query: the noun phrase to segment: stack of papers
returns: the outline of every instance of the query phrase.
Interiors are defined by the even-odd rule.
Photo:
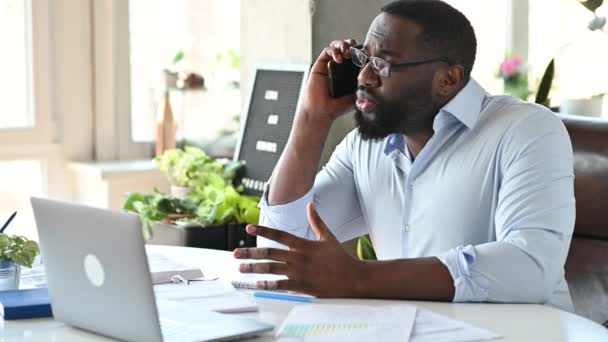
[[[277,336],[283,341],[299,341],[303,340],[318,341],[334,341],[338,338],[346,338],[350,341],[406,341],[411,334],[416,315],[416,307],[409,305],[390,305],[378,307],[353,305],[308,304],[294,307],[290,312],[282,325],[277,332]]]
[[[202,277],[203,273],[200,268],[179,263],[167,257],[163,253],[147,250],[147,255],[152,281],[153,284],[170,283],[173,276],[178,275],[188,280]]]
[[[424,309],[417,310],[415,306],[403,304],[380,306],[315,304],[296,306],[292,309],[277,333],[281,341],[331,341],[340,338],[346,338],[350,341],[363,341],[376,340],[381,341],[448,342],[489,340],[502,337],[487,330],[475,327],[469,324],[440,315]]]
[[[42,264],[37,264],[30,268],[22,267],[19,288],[22,289],[43,288],[47,287],[46,277],[44,268]]]
[[[157,301],[172,301],[196,307],[203,307],[208,310],[225,313],[258,311],[258,307],[256,303],[251,297],[239,292],[227,281],[219,279],[220,280],[196,280],[192,281],[188,284],[183,283],[175,284],[160,284],[154,286],[155,297]]]

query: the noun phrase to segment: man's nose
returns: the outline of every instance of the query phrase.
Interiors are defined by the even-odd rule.
[[[379,80],[378,76],[374,73],[371,66],[369,62],[361,69],[357,79],[358,80],[358,84],[367,87],[371,88],[376,87],[379,85]]]

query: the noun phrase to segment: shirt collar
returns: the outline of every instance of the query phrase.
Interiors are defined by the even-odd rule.
[[[440,110],[434,122],[434,128],[436,128],[437,122],[440,117],[442,112],[447,113],[451,115],[470,129],[474,127],[478,122],[483,102],[487,93],[472,77],[462,90],[443,107]],[[386,140],[384,154],[388,155],[396,149],[405,153],[405,141],[402,134],[391,134]]]
[[[450,114],[470,129],[474,127],[478,121],[483,103],[487,93],[474,79],[470,79],[466,86],[453,98],[445,105],[441,108],[440,112],[446,112]]]
[[[405,152],[405,143],[404,136],[401,134],[396,133],[388,136],[385,146],[384,151],[384,155],[388,155],[395,150],[398,150],[402,152]]]

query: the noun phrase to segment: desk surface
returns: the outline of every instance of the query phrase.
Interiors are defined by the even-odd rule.
[[[587,342],[598,341],[608,341],[608,330],[598,324],[576,315],[543,305],[471,304],[459,304],[432,302],[407,301],[407,303],[439,313],[498,333],[505,337],[501,341],[583,341]],[[16,321],[4,321],[0,330],[0,341],[108,341],[108,339],[73,328],[52,319],[31,319]],[[227,276],[237,272],[237,261],[233,259],[229,252],[179,247],[157,246],[148,246],[149,248],[162,251],[175,260],[197,264],[202,268],[206,276]],[[293,305],[307,305],[290,302],[256,298],[260,308],[259,312],[251,313],[233,314],[238,316],[257,319],[274,325],[278,327]],[[329,303],[380,305],[393,303],[397,301],[385,300],[326,299],[318,302]],[[250,341],[273,341],[272,333]]]

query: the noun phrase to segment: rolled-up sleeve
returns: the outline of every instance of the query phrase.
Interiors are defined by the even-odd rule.
[[[499,149],[501,178],[494,220],[497,241],[476,245],[461,246],[437,256],[448,269],[454,280],[455,292],[454,302],[493,302],[548,303],[563,279],[564,265],[573,231],[575,216],[573,158],[571,142],[561,121],[553,115],[543,113],[510,128]]]
[[[354,178],[353,163],[353,149],[357,135],[357,131],[351,131],[336,148],[327,164],[317,175],[313,187],[303,196],[290,203],[279,205],[269,205],[267,198],[269,187],[266,188],[259,205],[261,211],[260,224],[285,231],[294,235],[310,239],[316,239],[309,225],[306,214],[306,206],[309,202],[313,201],[321,218],[341,242],[366,234],[367,230],[361,211]],[[277,243],[263,238],[258,238],[258,246],[266,247],[270,246],[279,247],[285,247]]]

